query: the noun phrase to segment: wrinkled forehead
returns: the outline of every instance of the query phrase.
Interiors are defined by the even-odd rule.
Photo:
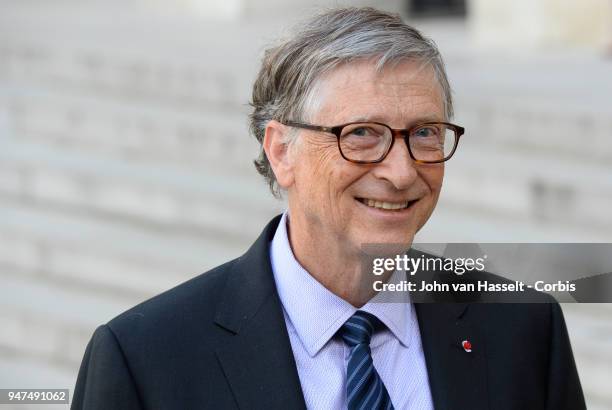
[[[331,121],[339,112],[350,116],[361,115],[365,117],[369,114],[381,117],[386,111],[389,116],[408,116],[416,110],[430,111],[430,115],[439,120],[445,120],[445,111],[443,90],[432,66],[425,62],[413,60],[405,60],[386,64],[380,68],[376,61],[363,59],[340,64],[317,78],[305,100],[304,107],[305,116],[311,121]]]

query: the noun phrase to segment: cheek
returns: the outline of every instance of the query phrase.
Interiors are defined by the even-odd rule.
[[[434,198],[438,197],[440,193],[443,181],[444,175],[444,165],[437,165],[429,168],[425,169],[421,172],[421,176],[429,188],[431,193]]]
[[[335,167],[334,147],[330,146],[317,146],[306,146],[297,158],[296,187],[301,192],[312,198],[316,196],[319,201],[322,195],[329,187],[334,177]]]

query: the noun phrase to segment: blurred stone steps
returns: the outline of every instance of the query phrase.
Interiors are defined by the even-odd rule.
[[[94,328],[126,310],[138,301],[146,300],[146,298],[134,298],[102,297],[86,292],[77,293],[68,288],[62,287],[61,283],[48,284],[35,278],[17,276],[13,277],[4,276],[2,280],[0,322],[5,330],[0,337],[0,349],[11,352],[17,356],[32,356],[48,363],[54,363],[62,367],[78,365],[86,344]]]
[[[509,216],[507,212],[498,212],[494,209],[480,207],[475,209],[463,202],[455,202],[446,199],[444,192],[433,214],[427,223],[417,235],[415,241],[423,243],[480,242],[522,243],[597,242],[608,243],[612,241],[611,233],[593,226],[589,227],[575,225],[561,224],[553,220],[539,219],[518,215]]]
[[[506,154],[526,157],[553,156],[566,162],[576,161],[581,164],[595,164],[606,166],[612,162],[612,145],[609,140],[612,135],[612,110],[604,103],[596,108],[588,107],[586,101],[583,105],[578,101],[571,101],[572,96],[568,89],[567,95],[558,97],[537,95],[527,91],[522,99],[517,97],[486,95],[479,94],[476,98],[463,95],[457,99],[457,118],[467,128],[463,142],[485,148],[494,148]],[[501,92],[498,88],[489,92]]]
[[[253,238],[245,235],[242,243],[220,237],[184,235],[176,232],[160,230],[145,230],[141,227],[132,227],[120,222],[113,222],[75,214],[51,212],[43,207],[26,205],[22,203],[10,204],[5,201],[0,204],[0,262],[4,267],[3,276],[15,270],[19,276],[26,275],[43,280],[49,284],[55,281],[84,289],[140,295],[149,295],[160,292],[210,268],[240,255],[246,250]]]
[[[248,135],[245,110],[232,108],[223,113],[206,111],[202,113],[192,109],[183,109],[179,106],[172,109],[161,109],[154,105],[136,106],[132,103],[127,104],[117,100],[96,98],[83,95],[71,95],[49,92],[27,93],[22,90],[14,95],[5,90],[6,110],[11,119],[11,126],[7,131],[7,139],[18,142],[33,142],[65,150],[73,150],[80,155],[103,154],[126,160],[165,163],[192,169],[206,170],[211,168],[226,169],[231,173],[251,171],[252,165],[243,158],[254,157],[257,152],[257,141]]]
[[[244,176],[216,174],[202,174],[159,165],[124,161],[101,156],[78,157],[68,152],[33,144],[20,143],[11,145],[9,149],[0,149],[0,195],[44,206],[60,206],[69,212],[82,212],[119,218],[129,221],[144,222],[174,230],[205,234],[223,235],[244,244],[259,233],[263,223],[283,208],[282,203],[271,198],[264,183],[256,175]]]
[[[71,366],[69,368],[59,367],[52,367],[38,358],[32,358],[21,356],[14,356],[12,357],[7,354],[0,354],[0,367],[5,375],[11,375],[0,379],[3,388],[18,389],[35,389],[46,388],[61,389],[70,388],[70,399],[72,402],[72,395],[75,382],[75,375],[79,368]],[[66,410],[70,407],[65,404],[50,405],[37,403],[39,404],[20,404],[12,405],[6,404],[2,405],[2,410]]]
[[[489,210],[515,218],[525,217],[535,222],[541,221],[555,223],[568,228],[574,227],[601,231],[605,236],[604,226],[612,228],[612,220],[608,210],[612,208],[612,169],[607,165],[596,163],[583,163],[578,167],[568,170],[566,161],[553,155],[538,155],[521,156],[491,148],[470,146],[468,138],[447,166],[442,196],[442,201],[484,211]]]

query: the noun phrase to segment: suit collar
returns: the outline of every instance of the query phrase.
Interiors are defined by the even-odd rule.
[[[216,349],[216,354],[239,407],[244,408],[257,408],[280,409],[289,408],[302,409],[306,407],[285,323],[281,304],[275,286],[269,258],[269,244],[276,230],[280,215],[269,223],[260,236],[246,253],[235,261],[229,273],[227,282],[215,315],[215,323],[233,334],[223,344]]]
[[[289,222],[288,213],[284,212],[270,246],[270,256],[276,287],[287,319],[292,324],[296,334],[309,355],[314,358],[343,325],[358,309],[326,288],[311,275],[296,259],[290,245],[287,226]],[[404,346],[408,346],[417,325],[408,294],[404,293],[398,303],[384,303],[384,299],[379,300],[375,297],[359,309],[371,313],[383,322],[386,326]],[[393,283],[400,283],[405,277],[404,273],[397,272],[389,280]]]
[[[243,326],[251,320],[257,313],[262,304],[272,295],[276,295],[276,290],[273,278],[272,271],[268,254],[269,244],[273,237],[281,217],[280,215],[270,221],[258,238],[245,254],[235,260],[224,291],[224,296],[218,306],[214,322],[237,335]]]

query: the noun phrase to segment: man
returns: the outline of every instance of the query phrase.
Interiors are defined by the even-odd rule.
[[[271,221],[252,247],[242,256],[129,310],[96,330],[85,354],[74,395],[73,409],[189,409],[193,408],[328,409],[581,409],[585,407],[563,319],[558,304],[440,304],[378,303],[361,266],[364,243],[393,244],[408,249],[416,232],[427,222],[438,200],[444,173],[444,162],[452,157],[464,129],[452,123],[452,98],[441,58],[433,43],[396,17],[370,8],[348,8],[329,11],[311,19],[289,39],[267,51],[253,89],[251,129],[263,148],[255,166],[267,179],[274,192],[286,191],[289,211]],[[385,281],[398,279],[388,271],[381,278]]]

